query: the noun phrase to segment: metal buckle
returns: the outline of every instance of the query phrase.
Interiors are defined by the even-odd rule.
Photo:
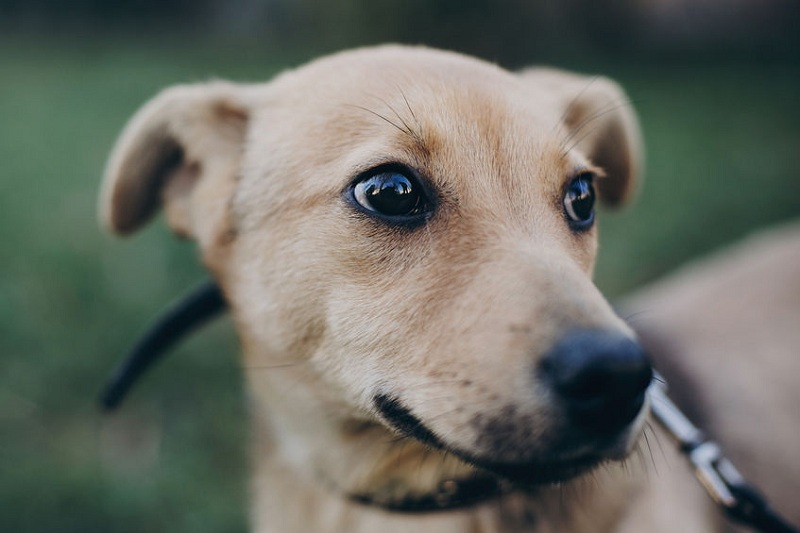
[[[738,499],[731,492],[730,487],[742,485],[745,481],[730,461],[723,457],[719,446],[712,442],[708,441],[700,445],[690,452],[689,459],[694,467],[696,476],[716,503],[728,509],[733,509],[739,505]]]

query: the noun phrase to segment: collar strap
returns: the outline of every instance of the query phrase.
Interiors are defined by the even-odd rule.
[[[101,406],[107,410],[112,410],[118,406],[128,391],[141,375],[165,354],[165,352],[184,336],[225,310],[227,306],[219,286],[212,280],[206,280],[187,294],[172,304],[156,318],[140,336],[132,348],[113,372],[108,380],[100,398]]]
[[[509,490],[508,483],[494,476],[486,474],[475,476],[460,480],[446,480],[441,482],[435,491],[425,494],[405,496],[399,499],[394,499],[391,495],[371,494],[351,494],[347,496],[352,500],[359,503],[378,507],[389,511],[407,513],[421,513],[450,510],[466,507],[501,495]]]

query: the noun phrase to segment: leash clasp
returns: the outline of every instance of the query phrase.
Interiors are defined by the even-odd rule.
[[[660,374],[656,373],[650,390],[651,410],[653,414],[677,443],[681,452],[687,456],[695,471],[695,475],[715,502],[729,510],[738,506],[738,501],[730,488],[744,484],[744,479],[731,462],[724,457],[719,446],[706,438],[702,431],[692,424],[688,419],[666,395],[666,382]]]
[[[694,469],[695,475],[713,501],[725,511],[728,516],[741,523],[766,533],[800,533],[795,527],[790,524],[771,508],[761,494],[743,478],[741,474],[723,454],[720,448],[715,442],[711,441],[694,425],[689,420],[667,396],[667,385],[663,377],[656,372],[648,392],[651,402],[651,411],[654,417],[677,443],[682,454],[686,456]]]
[[[710,441],[705,441],[689,453],[689,459],[695,470],[695,474],[708,493],[715,502],[729,510],[736,508],[740,503],[730,488],[740,486],[745,482],[742,476],[729,460],[723,456],[718,445]]]
[[[679,446],[682,452],[686,453],[702,444],[706,441],[704,434],[695,426],[688,419],[667,396],[667,384],[663,377],[658,372],[654,372],[654,378],[648,392],[651,400],[651,410],[653,414]]]

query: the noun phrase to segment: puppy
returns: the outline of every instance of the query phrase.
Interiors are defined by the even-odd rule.
[[[615,314],[590,280],[597,248],[595,199],[616,207],[631,196],[640,168],[641,150],[636,120],[624,92],[612,81],[544,69],[512,73],[473,58],[422,48],[390,46],[339,53],[254,86],[218,82],[169,88],[143,107],[129,123],[110,157],[101,193],[101,217],[110,230],[124,234],[135,231],[163,205],[171,229],[196,241],[203,261],[225,293],[243,344],[243,365],[252,402],[253,447],[252,521],[255,531],[314,532],[710,531],[714,518],[680,464],[648,479],[647,470],[671,458],[669,450],[648,455],[643,442],[651,364],[628,326]],[[658,509],[643,509],[651,493],[659,493]]]

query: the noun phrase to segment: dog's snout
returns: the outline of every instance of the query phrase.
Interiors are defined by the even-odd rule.
[[[619,333],[597,330],[581,330],[572,332],[561,339],[541,361],[538,369],[540,377],[554,392],[573,423],[588,430],[603,433],[618,431],[636,417],[643,405],[646,390],[652,378],[652,369],[648,356],[637,342]]]

